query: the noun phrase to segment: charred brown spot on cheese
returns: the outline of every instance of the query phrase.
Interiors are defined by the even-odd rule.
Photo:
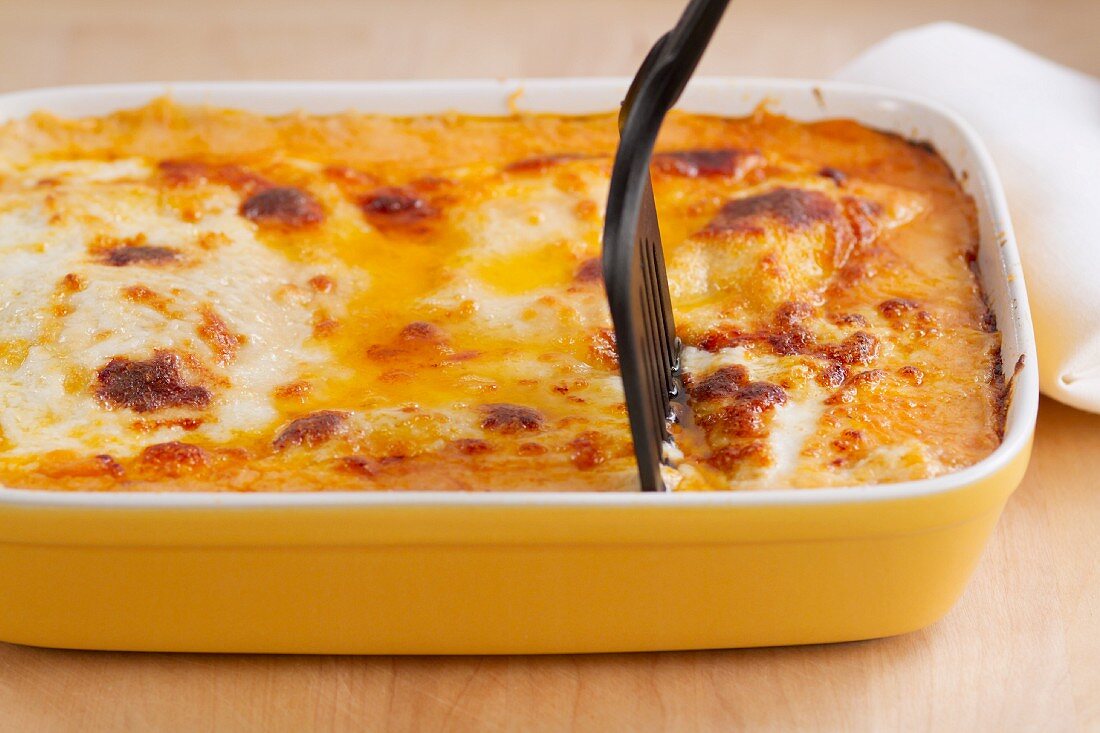
[[[858,331],[848,336],[841,344],[829,345],[822,348],[822,355],[846,365],[869,364],[877,358],[879,347],[879,341],[874,336],[863,331]]]
[[[336,282],[331,277],[324,275],[316,275],[308,280],[307,283],[314,291],[325,294],[333,292],[336,288]]]
[[[226,185],[243,194],[249,194],[256,191],[275,186],[272,182],[255,172],[238,165],[227,164],[219,165],[197,160],[183,160],[169,159],[161,161],[158,165],[162,182],[171,187],[191,187],[211,183],[218,183]]]
[[[608,456],[604,449],[602,436],[594,431],[587,431],[581,433],[567,444],[571,461],[576,468],[583,471],[591,470],[608,460]]]
[[[93,456],[90,460],[90,464],[93,468],[93,470],[101,474],[106,474],[116,478],[122,477],[125,472],[122,466],[109,454],[100,454]]]
[[[736,394],[737,401],[745,404],[755,411],[763,411],[772,407],[785,404],[787,400],[785,391],[777,385],[766,382],[750,382],[742,387]]]
[[[813,316],[814,309],[810,304],[799,302],[788,302],[778,307],[773,315],[772,323],[760,332],[744,337],[745,341],[763,341],[770,345],[775,354],[790,355],[812,353],[816,344],[816,338],[802,323]]]
[[[544,425],[544,417],[539,411],[531,407],[506,403],[493,403],[480,406],[483,417],[481,424],[482,429],[508,434],[541,430]]]
[[[916,322],[922,326],[927,327],[935,327],[938,323],[937,318],[929,311],[921,309],[915,315]]]
[[[200,185],[207,182],[211,177],[211,166],[197,161],[168,159],[160,161],[158,166],[162,179],[167,185],[176,187]]]
[[[181,357],[176,353],[160,350],[151,359],[136,361],[123,357],[113,357],[97,374],[96,396],[108,407],[126,408],[141,413],[172,407],[200,409],[208,407],[211,399],[211,392],[203,386],[187,384],[181,372]]]
[[[349,456],[342,456],[336,460],[336,468],[341,471],[366,477],[374,477],[377,473],[378,466],[375,460],[364,456],[354,455]]]
[[[409,323],[404,327],[399,334],[399,339],[407,341],[425,341],[433,343],[441,343],[446,340],[445,333],[437,326],[428,322],[420,321]]]
[[[721,328],[698,334],[689,339],[690,343],[702,350],[714,353],[724,348],[733,347],[746,343],[746,334],[736,328]]]
[[[917,367],[912,365],[907,365],[902,367],[898,370],[899,374],[905,377],[915,386],[919,386],[923,383],[924,377],[924,371]]]
[[[740,437],[761,436],[765,434],[765,416],[777,407],[787,402],[786,392],[778,385],[767,382],[749,382],[728,396],[723,397],[720,408],[714,412],[700,415],[697,419],[700,426],[709,431],[713,430]]]
[[[741,365],[730,365],[721,368],[694,384],[691,391],[692,398],[699,403],[735,395],[750,382],[747,369]]]
[[[801,325],[792,325],[784,326],[777,324],[759,331],[744,332],[735,328],[718,330],[705,333],[696,340],[698,348],[715,353],[724,348],[731,348],[751,344],[761,344],[769,346],[774,353],[781,355],[792,355],[813,353],[816,345],[816,339],[810,331]]]
[[[814,334],[800,324],[806,310],[796,304],[789,304],[778,309],[770,326],[762,330],[746,333],[733,328],[707,332],[696,340],[698,348],[715,353],[721,349],[754,344],[768,345],[775,354],[783,356],[803,355],[819,357],[830,362],[818,375],[817,380],[822,385],[833,386],[847,374],[846,366],[857,364],[869,364],[877,358],[880,344],[875,337],[863,331],[858,331],[848,336],[841,343],[820,344]]]
[[[157,267],[178,263],[181,259],[178,251],[170,247],[155,245],[123,245],[106,251],[102,255],[102,264],[114,267],[126,267],[135,265]]]
[[[504,171],[511,173],[541,173],[559,164],[585,158],[589,156],[575,153],[560,153],[546,155],[532,156],[515,161],[505,166]]]
[[[440,213],[428,200],[421,196],[417,190],[411,187],[384,187],[368,194],[358,201],[360,208],[372,225],[380,229],[406,230],[413,233],[427,231],[431,222],[439,217]]]
[[[246,195],[252,192],[272,187],[274,183],[253,171],[239,165],[221,165],[216,170],[216,176],[219,182],[223,183],[237,191]]]
[[[451,442],[451,446],[458,452],[464,455],[482,455],[492,451],[492,446],[486,441],[479,439],[466,438],[464,439],[458,439]]]
[[[724,473],[730,473],[747,463],[759,466],[765,466],[771,463],[771,456],[770,451],[765,443],[758,441],[752,441],[723,447],[713,452],[706,461],[709,465]]]
[[[816,342],[814,335],[807,329],[799,325],[794,325],[765,333],[766,339],[776,354],[783,355],[797,355],[811,352]]]
[[[824,166],[818,170],[818,175],[829,179],[839,186],[844,186],[847,182],[848,177],[843,171],[831,166]]]
[[[871,369],[852,375],[846,383],[847,385],[856,386],[863,384],[870,384],[878,382],[885,378],[887,375],[886,371],[881,369]]]
[[[377,457],[357,455],[349,455],[335,460],[335,467],[338,471],[369,479],[377,478],[386,473],[388,469],[400,469],[401,464],[406,461],[406,457],[400,455]]]
[[[168,476],[177,477],[206,467],[211,459],[206,450],[196,445],[177,441],[148,445],[142,452],[139,459],[141,463],[157,472]]]
[[[478,356],[478,352],[471,350],[456,352],[451,346],[447,335],[440,326],[425,321],[415,321],[408,324],[389,342],[369,345],[366,352],[367,357],[374,361],[386,362],[397,361],[406,364],[435,364],[450,363],[469,360]]]
[[[230,363],[235,359],[240,347],[246,343],[246,337],[232,331],[228,325],[214,310],[212,306],[206,305],[201,308],[201,322],[197,328],[197,332],[200,337],[212,350],[221,364],[225,365]]]
[[[807,303],[795,301],[782,304],[776,310],[773,317],[773,321],[777,326],[784,327],[790,327],[798,324],[812,317],[814,313],[814,307]]]
[[[546,454],[548,450],[544,445],[532,442],[526,442],[521,444],[517,447],[517,451],[521,456],[530,457],[538,456]]]
[[[840,386],[848,378],[849,370],[845,365],[838,362],[827,362],[821,369],[817,376],[816,382],[825,387],[834,388]]]
[[[761,437],[766,434],[765,420],[767,415],[776,407],[787,403],[787,393],[780,385],[761,381],[750,381],[747,369],[741,365],[731,365],[719,369],[702,379],[689,381],[690,394],[697,412],[695,417],[697,424],[709,434],[714,432],[739,437]]]
[[[843,214],[854,236],[854,244],[860,245],[869,243],[877,237],[879,230],[879,219],[882,213],[881,207],[876,203],[866,199],[855,197],[844,197],[841,202]]]
[[[124,478],[125,471],[122,465],[109,454],[101,454],[85,457],[73,457],[47,453],[40,462],[38,470],[44,475],[52,479],[110,477],[114,479]]]
[[[838,313],[829,316],[830,322],[838,326],[849,326],[868,327],[870,324],[866,317],[857,313]]]
[[[294,186],[275,186],[258,191],[243,201],[240,207],[240,215],[260,225],[277,226],[289,228],[304,228],[318,224],[324,220],[324,211],[317,199],[308,192]]]
[[[724,204],[717,214],[703,230],[703,235],[721,235],[731,233],[763,233],[765,223],[770,220],[792,230],[806,229],[815,225],[834,221],[838,215],[838,206],[826,195],[817,191],[792,188],[779,188],[767,193],[735,199]]]
[[[589,258],[580,263],[574,274],[574,281],[581,283],[594,283],[603,281],[602,264],[600,258]]]
[[[764,158],[758,151],[726,148],[698,149],[663,152],[654,155],[652,164],[655,171],[664,174],[690,178],[723,177],[741,177],[749,170],[764,164]]]
[[[913,300],[904,298],[892,298],[879,303],[878,308],[879,312],[885,317],[891,319],[897,319],[906,313],[919,308],[919,303]]]
[[[315,447],[347,431],[349,416],[347,412],[331,410],[321,410],[296,419],[280,431],[273,443],[275,450],[281,450],[295,446]]]

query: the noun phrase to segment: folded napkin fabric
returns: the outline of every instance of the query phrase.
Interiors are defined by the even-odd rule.
[[[940,23],[895,34],[868,50],[840,70],[834,78],[896,89],[931,98],[958,112],[971,123],[990,149],[1004,184],[1025,271],[1026,284],[1035,322],[1041,387],[1045,394],[1081,409],[1100,412],[1100,80],[1055,64],[997,37],[956,24]]]

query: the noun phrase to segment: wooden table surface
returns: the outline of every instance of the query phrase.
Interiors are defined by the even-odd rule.
[[[925,631],[887,640],[814,647],[624,655],[480,658],[354,658],[131,654],[57,651],[0,645],[0,731],[129,729],[190,731],[252,729],[539,730],[716,730],[745,729],[870,730],[1100,730],[1100,418],[1043,400],[1032,468],[1007,508],[967,592],[947,618]],[[197,0],[168,2],[51,0],[0,0],[0,92],[36,86],[107,81],[207,79],[386,78],[629,74],[654,38],[674,21],[679,2],[647,0],[372,2],[365,0]],[[702,69],[703,73],[824,77],[854,53],[892,30],[949,18],[982,27],[1077,68],[1100,75],[1100,4],[1092,0],[818,0],[736,0]]]

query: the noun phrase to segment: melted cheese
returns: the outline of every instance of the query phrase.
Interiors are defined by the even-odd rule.
[[[184,432],[179,426],[134,432],[135,415],[125,410],[104,410],[88,397],[91,375],[117,355],[146,359],[159,349],[194,355],[210,372],[210,380],[229,384],[203,413],[201,434],[211,441],[230,442],[235,435],[263,429],[280,417],[271,390],[324,361],[327,354],[310,342],[316,297],[294,295],[289,289],[304,286],[310,275],[279,253],[263,246],[237,214],[237,201],[228,191],[212,191],[203,201],[203,216],[194,224],[165,213],[157,192],[147,186],[121,182],[108,187],[85,184],[113,180],[118,171],[150,173],[144,166],[128,161],[100,166],[67,166],[67,182],[61,186],[0,195],[2,205],[19,224],[0,221],[0,254],[5,283],[12,282],[0,312],[0,332],[32,343],[20,364],[5,376],[0,407],[9,456],[35,455],[55,450],[108,453],[132,451],[138,435],[158,441],[180,438]],[[136,236],[147,242],[171,242],[183,262],[177,267],[116,267],[101,263],[88,249],[89,241],[132,241]],[[243,342],[231,361],[223,365],[199,333],[205,307],[220,315],[230,332],[242,335]],[[68,293],[61,284],[68,275],[79,283]],[[176,413],[156,415],[161,423]],[[45,166],[51,176],[59,166]],[[247,262],[247,275],[239,269]]]
[[[629,431],[597,258],[615,131],[613,115],[389,118],[358,115],[264,117],[226,110],[185,108],[162,102],[103,118],[71,121],[38,114],[0,127],[0,482],[20,487],[110,490],[530,489],[629,490],[636,487]],[[762,113],[740,120],[673,114],[662,133],[653,173],[690,401],[668,447],[667,483],[679,491],[868,484],[936,475],[971,464],[989,453],[999,440],[1003,388],[993,331],[970,263],[976,238],[973,206],[935,153],[849,122],[799,123]]]

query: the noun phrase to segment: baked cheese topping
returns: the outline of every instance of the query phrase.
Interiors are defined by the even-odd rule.
[[[40,114],[0,126],[0,483],[12,487],[79,490],[634,490],[636,483],[629,430],[599,263],[603,210],[616,136],[614,115],[396,118],[360,115],[262,117],[239,111],[184,107],[162,100],[140,109],[73,121]],[[874,484],[934,476],[973,464],[1000,442],[1004,395],[997,334],[975,276],[975,208],[934,150],[844,120],[802,124],[762,111],[742,120],[673,113],[664,127],[652,170],[690,402],[675,425],[668,480],[678,491]]]

